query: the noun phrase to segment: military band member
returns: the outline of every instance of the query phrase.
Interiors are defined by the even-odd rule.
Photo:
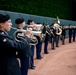
[[[61,28],[58,26],[60,26],[57,21],[58,20],[54,20],[54,24],[53,24],[55,31],[55,37],[56,47],[59,47],[59,40],[60,34],[58,33],[62,32]]]
[[[72,31],[73,29],[71,24],[69,24],[68,31],[69,39],[69,43],[72,43]]]
[[[54,50],[55,50],[55,35],[56,31],[53,24],[52,24],[50,28],[52,32],[51,33],[51,49]]]
[[[42,44],[41,36],[42,35],[38,34],[34,36],[37,38],[38,42],[36,45],[36,57],[37,59],[41,59],[42,57],[41,56]],[[34,20],[29,19],[27,25],[28,23],[30,27],[31,25],[34,31],[39,31],[41,29],[42,25],[40,23],[36,24],[34,21]],[[33,52],[34,52],[34,50],[32,50]],[[33,62],[32,65],[34,64]],[[29,23],[30,21],[30,25]],[[33,53],[33,54],[34,54],[34,53]]]
[[[43,34],[39,34],[37,35],[36,36],[37,40],[38,38],[38,42],[36,46],[36,59],[41,60],[43,58],[41,54],[42,48],[42,44],[44,41],[44,39],[42,37]],[[40,24],[39,22],[38,24]]]
[[[61,28],[62,30],[61,37],[60,37],[62,41],[62,45],[66,44],[65,43],[65,42],[66,30],[67,30],[66,26],[62,25]]]
[[[49,53],[48,50],[48,43],[51,37],[49,26],[48,24],[45,25],[46,29],[46,33],[44,43],[44,54],[48,54]]]
[[[25,51],[26,49],[26,54],[27,55],[23,56],[23,52],[19,51],[18,54],[18,58],[20,59],[21,63],[21,71],[22,75],[28,75],[29,61],[29,59],[32,55],[30,44],[27,42],[27,38],[25,38],[25,39],[28,44],[28,47],[27,45]],[[26,32],[22,32],[20,31],[25,30],[23,29],[25,25],[25,21],[24,18],[17,18],[15,21],[15,22],[17,26],[17,30],[15,30],[20,32],[15,33],[17,41],[19,40],[20,41],[25,37],[27,36],[24,36],[30,33]],[[28,53],[31,54],[29,57]],[[29,39],[31,37],[30,35]],[[30,52],[29,50],[30,48]],[[26,29],[26,31],[27,31],[27,30]],[[28,29],[28,31],[29,31],[29,30]],[[30,42],[31,42],[31,41],[30,40]]]
[[[7,32],[9,32],[11,28],[12,24],[10,17],[8,14],[0,14],[0,50],[1,48],[0,53],[0,75],[22,75],[21,72],[19,64],[17,58],[16,52],[23,52],[22,56],[27,56],[28,57],[32,55],[29,53],[31,51],[29,46],[30,40],[29,38],[31,34],[29,31],[29,35],[25,35],[27,36],[23,38],[25,39],[23,39],[19,42],[15,41],[12,37],[11,38]],[[26,63],[25,65],[27,66]]]
[[[75,41],[76,37],[75,39],[76,35],[76,26],[74,24],[73,29],[73,42],[75,42]]]
[[[32,56],[30,57],[29,62],[29,68],[31,69],[35,69],[36,65],[35,67],[34,59],[34,55],[35,49],[35,45],[31,45]],[[33,26],[34,22],[33,20],[29,19],[27,22],[27,23],[30,27],[31,25],[33,29],[34,28],[35,30],[36,26]]]

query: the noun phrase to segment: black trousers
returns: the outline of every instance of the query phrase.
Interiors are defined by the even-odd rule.
[[[51,37],[51,48],[54,49],[55,49],[55,43],[54,45],[55,41],[55,37]]]
[[[65,43],[65,35],[62,35],[62,45],[66,44]]]
[[[58,47],[59,41],[59,36],[56,35],[56,47]]]

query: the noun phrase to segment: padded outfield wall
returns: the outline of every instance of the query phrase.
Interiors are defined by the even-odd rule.
[[[48,17],[40,16],[28,14],[25,14],[16,12],[12,12],[8,11],[0,10],[0,13],[6,13],[10,14],[13,26],[14,27],[16,27],[15,20],[15,19],[19,17],[23,17],[23,19],[24,17],[26,24],[28,19],[33,19],[35,22],[36,24],[37,22],[43,24],[45,20],[48,24],[49,23],[50,26],[56,18],[52,18]],[[67,20],[63,19],[60,19],[60,24],[63,25],[70,25],[68,24],[76,25],[76,21]],[[13,29],[11,29],[10,33],[9,31],[10,36],[14,37],[13,36],[13,34],[15,30]],[[68,33],[68,31],[66,32]],[[68,34],[66,35],[68,36]]]

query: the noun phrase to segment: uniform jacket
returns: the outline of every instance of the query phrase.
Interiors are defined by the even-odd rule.
[[[25,39],[20,42],[18,42],[14,40],[8,35],[6,33],[0,30],[0,75],[21,75],[20,68],[19,68],[19,64],[17,60],[16,51],[23,51],[25,56],[30,56],[32,54],[30,53],[30,48],[29,51],[27,51],[27,47],[29,47],[29,45],[28,45],[30,41],[29,38],[26,37],[27,38],[26,40]],[[28,41],[26,42],[26,41]],[[27,42],[28,42],[28,43]]]

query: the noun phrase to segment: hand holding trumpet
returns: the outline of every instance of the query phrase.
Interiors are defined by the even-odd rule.
[[[31,37],[33,37],[32,30],[32,28],[27,28],[27,30],[25,30],[24,35],[30,38]]]

